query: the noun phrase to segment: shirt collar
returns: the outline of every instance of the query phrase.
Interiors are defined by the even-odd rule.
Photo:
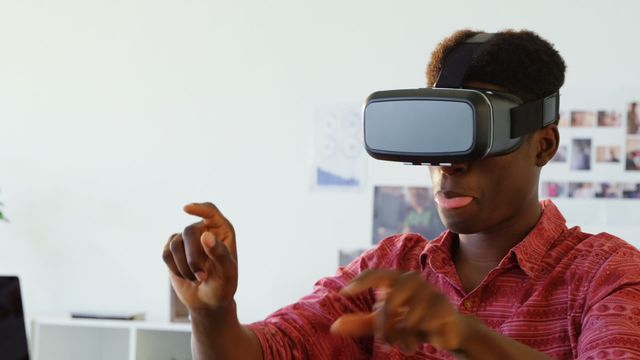
[[[542,214],[537,224],[521,242],[511,249],[510,253],[515,254],[519,265],[529,276],[533,276],[547,251],[552,244],[559,236],[563,232],[567,229],[565,219],[559,210],[551,200],[543,200],[541,203]]]
[[[529,276],[533,276],[548,249],[555,239],[566,229],[566,221],[559,210],[551,200],[542,200],[540,204],[542,212],[541,216],[534,228],[529,232],[522,241],[512,248],[506,256],[506,258],[512,258],[514,255],[519,265]],[[448,230],[434,239],[429,241],[420,255],[420,262],[422,271],[424,271],[428,260],[430,266],[436,271],[442,271],[447,269],[445,262],[451,263],[451,244],[456,234]]]
[[[452,242],[456,234],[447,229],[446,231],[427,243],[419,258],[420,260],[421,270],[424,271],[428,261],[431,268],[438,272],[446,272],[455,271],[455,267],[452,266],[451,253],[451,248]]]

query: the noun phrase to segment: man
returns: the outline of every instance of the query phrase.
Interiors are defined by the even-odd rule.
[[[527,135],[518,149],[509,153],[446,166],[433,166],[429,168],[440,217],[448,230],[430,242],[415,234],[402,234],[389,237],[341,270],[334,276],[319,280],[313,293],[269,316],[266,320],[246,326],[239,324],[233,299],[237,284],[237,258],[234,229],[213,204],[189,204],[184,210],[203,219],[169,238],[163,253],[176,293],[190,309],[193,329],[192,342],[194,359],[399,359],[448,359],[454,357],[474,359],[571,359],[640,358],[640,253],[626,242],[607,234],[589,235],[576,228],[568,229],[560,212],[550,201],[538,202],[538,182],[541,169],[558,149],[559,135],[556,122]],[[511,93],[526,103],[556,93],[564,82],[564,61],[549,43],[529,31],[496,33],[473,59],[466,74],[465,87]],[[460,31],[441,42],[432,55],[427,71],[428,86],[433,86],[441,72],[446,54],[478,32]]]

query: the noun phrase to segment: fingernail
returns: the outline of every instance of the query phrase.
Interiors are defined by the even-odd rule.
[[[198,281],[202,282],[206,280],[207,276],[207,274],[206,273],[202,271],[197,271],[199,272],[195,272],[194,276],[195,275]]]

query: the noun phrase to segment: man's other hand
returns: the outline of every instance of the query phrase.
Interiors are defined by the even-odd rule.
[[[355,337],[374,335],[391,345],[398,345],[407,355],[417,351],[422,343],[428,342],[437,348],[454,351],[459,349],[466,334],[466,318],[457,312],[446,297],[431,286],[415,272],[402,273],[394,270],[368,270],[363,272],[340,291],[342,295],[351,296],[372,288],[380,290],[383,295],[374,308],[374,312],[350,314],[341,317],[335,321],[331,328],[332,334]]]

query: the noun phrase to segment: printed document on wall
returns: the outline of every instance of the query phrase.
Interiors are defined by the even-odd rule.
[[[366,165],[366,153],[364,149],[362,124],[360,106],[344,104],[327,104],[317,106],[314,112],[314,137],[312,177],[312,188],[317,189],[348,189],[361,190],[365,179]]]

